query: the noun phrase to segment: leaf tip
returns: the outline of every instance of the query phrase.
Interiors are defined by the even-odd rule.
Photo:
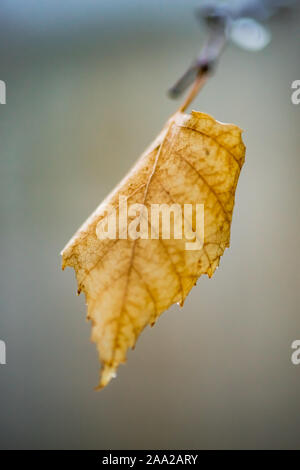
[[[94,389],[97,391],[98,391],[102,389],[107,386],[112,379],[116,377],[116,366],[113,366],[108,364],[104,364],[102,368],[101,373],[99,385]]]

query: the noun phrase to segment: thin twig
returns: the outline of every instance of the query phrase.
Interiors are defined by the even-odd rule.
[[[200,70],[195,80],[193,85],[190,90],[190,91],[182,105],[179,107],[178,112],[184,112],[195,98],[206,82],[209,76],[208,72],[204,72]]]
[[[288,9],[297,2],[293,0],[253,0],[245,0],[231,3],[227,2],[221,3],[217,0],[210,0],[197,9],[197,18],[205,22],[208,32],[207,38],[198,57],[187,70],[169,90],[168,93],[171,98],[176,98],[182,94],[187,88],[191,86],[190,92],[178,111],[183,113],[202,88],[213,71],[228,41],[231,27],[236,20],[240,18],[247,17],[255,18],[257,20],[264,20],[268,19],[276,13],[283,10],[284,7]]]
[[[228,17],[219,15],[209,22],[209,33],[207,38],[198,57],[194,62],[169,91],[169,95],[173,98],[178,96],[187,88],[192,85],[189,93],[183,104],[180,106],[179,111],[184,112],[194,99],[202,88],[213,71],[225,47],[227,40],[227,25]]]

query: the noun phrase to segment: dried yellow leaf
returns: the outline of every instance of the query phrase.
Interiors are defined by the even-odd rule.
[[[170,119],[159,136],[140,158],[132,170],[87,220],[62,251],[63,267],[69,266],[74,267],[78,283],[78,292],[85,292],[88,310],[87,317],[92,323],[92,339],[97,345],[102,366],[99,388],[105,387],[114,375],[119,364],[125,362],[128,348],[133,347],[142,330],[149,324],[154,324],[160,314],[177,301],[182,305],[188,293],[202,274],[212,276],[226,247],[230,241],[230,229],[234,204],[235,191],[245,154],[245,148],[241,138],[241,130],[234,125],[221,123],[204,113],[193,112],[189,115],[178,112]],[[135,234],[143,226],[144,232],[148,226],[153,238],[134,238],[124,235],[120,227],[117,238],[99,239],[101,224],[107,228],[108,214],[113,212],[120,216],[120,201],[122,196],[130,204],[141,204],[149,210],[158,204],[183,206],[189,203],[193,208],[204,203],[204,237],[198,249],[186,249],[190,239],[183,230],[186,219],[177,219],[173,213],[174,228],[168,240],[163,237],[161,230],[155,232],[142,209],[131,231]],[[198,236],[195,213],[190,220],[190,230],[195,231],[195,242]],[[128,213],[125,221],[129,227],[134,220],[133,213]],[[176,229],[184,233],[181,238],[175,238]]]

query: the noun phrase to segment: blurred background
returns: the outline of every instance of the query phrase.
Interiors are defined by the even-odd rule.
[[[203,276],[187,298],[183,309],[175,306],[164,314],[153,329],[147,328],[140,337],[135,352],[129,352],[127,364],[119,368],[118,377],[102,392],[94,392],[98,379],[99,365],[95,345],[90,342],[90,325],[86,322],[84,296],[76,297],[76,283],[73,270],[61,271],[59,252],[80,225],[125,174],[179,104],[169,99],[165,92],[183,72],[200,50],[205,31],[199,27],[193,13],[202,0],[68,0],[64,1],[0,0],[0,77],[7,85],[7,105],[0,105],[0,206],[1,210],[0,339],[7,343],[7,365],[0,366],[0,449],[159,449],[300,448],[300,367],[291,363],[291,342],[300,338],[299,239],[300,224],[299,209],[299,133],[300,107],[291,103],[291,83],[300,77],[300,10],[296,8],[288,14],[283,13],[268,24],[273,38],[268,47],[254,54],[230,44],[221,60],[218,69],[193,104],[194,109],[204,111],[225,122],[233,122],[243,128],[247,154],[237,190],[230,249],[226,251],[212,280]]]

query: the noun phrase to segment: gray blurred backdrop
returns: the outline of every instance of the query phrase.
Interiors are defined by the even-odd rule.
[[[183,309],[175,306],[164,314],[153,329],[147,328],[141,336],[134,352],[129,352],[127,365],[119,367],[118,377],[104,390],[98,393],[93,390],[98,380],[99,365],[95,346],[90,341],[90,325],[86,322],[84,296],[77,297],[74,273],[71,269],[61,272],[59,252],[78,227],[128,170],[178,105],[167,98],[166,89],[177,79],[200,49],[203,35],[193,15],[193,8],[202,1],[188,0],[97,0],[40,1],[2,0],[0,7],[0,78],[7,84],[7,105],[0,105],[0,153],[1,261],[0,338],[7,344],[7,365],[0,365],[0,448],[66,449],[212,448],[300,448],[300,367],[291,363],[291,342],[300,338],[299,233],[300,228],[299,205],[299,129],[300,107],[291,104],[291,82],[300,78],[299,11],[270,25],[273,35],[272,43],[261,52],[251,53],[229,46],[216,72],[192,107],[208,113],[222,121],[235,123],[243,128],[247,154],[237,191],[231,242],[213,279],[203,277],[189,295]]]

